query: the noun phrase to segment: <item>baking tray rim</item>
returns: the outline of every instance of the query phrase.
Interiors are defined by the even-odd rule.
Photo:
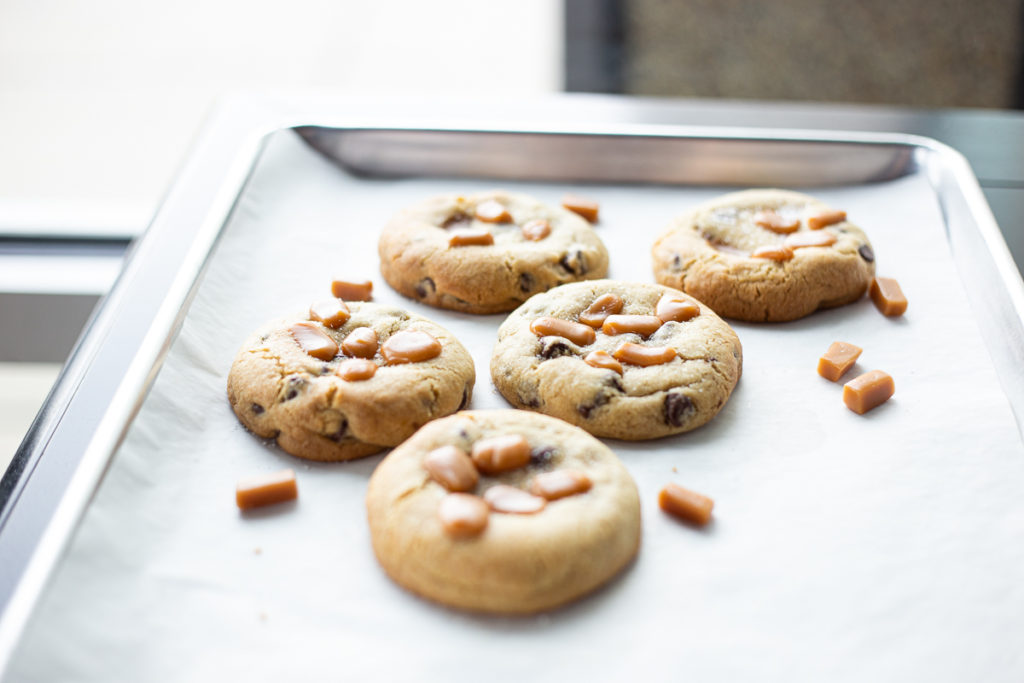
[[[22,558],[21,571],[9,587],[9,598],[0,617],[0,677],[6,669],[37,602],[46,587],[108,467],[141,406],[186,315],[209,258],[271,136],[284,130],[395,131],[477,134],[559,135],[613,138],[660,137],[673,139],[898,146],[912,151],[928,175],[939,198],[947,200],[954,191],[960,192],[958,207],[942,206],[948,232],[950,220],[970,219],[978,233],[1005,293],[1009,320],[1015,329],[1008,346],[1009,355],[1020,361],[1024,356],[1024,285],[972,170],[964,157],[950,146],[924,136],[894,133],[623,122],[557,124],[507,122],[482,124],[477,120],[411,123],[408,116],[391,117],[373,114],[307,113],[302,104],[282,109],[281,101],[248,96],[223,99],[209,118],[150,225],[132,251],[117,282],[83,332],[44,407],[17,454],[30,464],[19,481],[15,499],[22,493],[92,366],[148,257],[153,256],[161,232],[170,229],[169,215],[178,202],[190,203],[190,191],[216,178],[215,190],[192,202],[185,213],[200,214],[161,302],[145,325],[143,336],[121,374],[79,460],[71,465],[66,483],[34,546]],[[7,517],[0,518],[0,539],[6,529]]]

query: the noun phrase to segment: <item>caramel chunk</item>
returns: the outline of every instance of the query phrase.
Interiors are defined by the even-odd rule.
[[[870,297],[880,312],[887,316],[900,316],[906,311],[908,303],[897,281],[893,278],[875,277],[871,282],[869,293]]]
[[[346,381],[364,381],[370,379],[375,375],[377,369],[377,365],[371,361],[365,359],[356,358],[343,361],[339,366],[336,374]]]
[[[843,401],[849,409],[859,414],[864,414],[888,400],[894,393],[894,382],[891,376],[881,370],[873,370],[859,376],[845,384],[843,390]]]
[[[381,353],[387,364],[392,365],[426,361],[439,356],[442,350],[442,345],[438,340],[426,332],[408,330],[398,332],[387,339],[381,347]]]
[[[438,516],[445,532],[451,536],[458,538],[468,538],[480,535],[486,528],[488,523],[489,507],[487,503],[479,497],[468,493],[449,493],[441,500],[438,510]]]
[[[624,342],[612,354],[614,358],[622,362],[642,366],[648,366],[668,363],[676,357],[677,353],[675,349],[670,347],[648,347],[630,342]]]
[[[333,359],[338,352],[338,344],[313,323],[301,322],[295,324],[289,328],[289,332],[303,351],[309,355],[320,360],[327,361]]]
[[[714,502],[711,498],[689,490],[671,482],[660,491],[658,500],[660,508],[672,515],[697,525],[706,525],[710,520]]]
[[[820,357],[817,369],[818,375],[834,382],[850,369],[862,353],[862,349],[855,345],[838,341],[832,343],[825,353]]]
[[[544,219],[536,219],[527,222],[520,228],[525,239],[532,241],[538,241],[547,237],[551,232],[551,227],[549,222]]]
[[[372,290],[373,284],[370,280],[355,282],[357,281],[333,280],[331,287],[332,294],[337,298],[350,301],[370,301],[372,297]]]
[[[756,249],[751,252],[750,256],[754,258],[763,258],[778,261],[785,261],[793,258],[793,249],[785,245],[775,245],[771,246],[763,246]]]
[[[807,218],[807,224],[809,229],[814,230],[819,230],[826,227],[846,220],[846,212],[839,210],[828,210],[812,215]]]
[[[539,336],[547,336],[552,335],[562,337],[578,345],[583,346],[593,343],[597,337],[593,329],[585,325],[547,316],[534,319],[530,325],[530,331]]]
[[[584,473],[577,470],[565,469],[542,473],[536,476],[531,484],[530,490],[534,495],[542,497],[549,501],[589,491],[592,486],[590,478]]]
[[[480,472],[491,475],[523,467],[530,462],[530,446],[526,439],[520,435],[503,435],[477,441],[472,448],[472,461]]]
[[[663,322],[658,316],[652,315],[608,315],[601,328],[604,333],[611,336],[628,333],[637,333],[642,337],[646,337],[652,334],[660,328]]]
[[[318,321],[332,329],[336,329],[342,326],[350,317],[350,311],[343,301],[339,299],[333,299],[316,303],[312,305],[309,312],[309,316],[311,320]]]
[[[493,245],[494,241],[493,235],[486,230],[470,229],[459,229],[452,231],[449,240],[449,246],[455,247],[466,246],[482,246]]]
[[[491,223],[500,223],[511,222],[512,218],[509,212],[502,204],[495,200],[485,200],[476,206],[475,211],[475,216],[478,220]]]
[[[684,322],[693,318],[700,314],[700,309],[698,305],[677,295],[665,294],[659,300],[656,305],[655,314],[661,321],[666,323],[671,321],[680,322]]]
[[[546,505],[547,501],[543,498],[514,487],[501,484],[497,484],[488,489],[484,494],[484,499],[494,512],[517,514],[531,514],[541,511]]]
[[[836,236],[830,231],[821,231],[819,232],[802,232],[789,235],[785,240],[784,245],[792,249],[796,249],[810,247],[825,247],[830,246],[836,242]]]
[[[424,458],[423,465],[430,477],[450,491],[455,492],[467,492],[475,488],[479,480],[479,475],[469,455],[461,449],[454,446],[443,446],[432,451]]]
[[[291,468],[267,475],[260,475],[244,479],[238,482],[236,489],[236,502],[239,509],[246,510],[296,499],[297,495],[297,486],[295,473]]]
[[[568,194],[562,197],[562,206],[567,209],[579,215],[591,223],[595,223],[598,221],[599,209],[599,204],[595,201],[575,195]]]
[[[593,328],[600,328],[609,315],[617,314],[622,310],[623,302],[621,298],[614,294],[607,293],[594,300],[588,308],[579,314],[578,318],[580,322]]]
[[[753,219],[754,223],[775,233],[786,234],[794,232],[799,228],[799,220],[792,218],[787,218],[773,210],[764,210],[754,215]]]
[[[622,365],[610,354],[605,351],[598,350],[590,353],[584,357],[584,362],[591,366],[596,368],[613,370],[621,375],[623,371]]]
[[[358,358],[373,358],[377,352],[378,346],[378,338],[374,330],[368,327],[359,327],[348,334],[342,342],[341,347],[344,352],[349,355]]]

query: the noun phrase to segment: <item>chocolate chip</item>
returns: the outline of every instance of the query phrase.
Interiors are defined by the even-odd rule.
[[[262,405],[255,403],[251,404],[251,410],[254,415],[261,415],[266,411]]]
[[[555,337],[549,337],[542,340],[542,346],[538,355],[543,359],[547,360],[563,356],[570,356],[575,355],[575,351],[564,341]]]
[[[416,295],[421,299],[433,295],[436,290],[436,286],[434,281],[428,277],[420,281],[415,288]]]
[[[677,271],[681,269],[681,257],[679,253],[674,253],[672,261],[673,270]]]
[[[619,393],[624,393],[624,388],[621,383],[620,378],[617,374],[613,374],[606,382],[607,386]]]
[[[548,464],[553,456],[555,451],[553,447],[547,446],[532,449],[530,455],[530,464],[534,466],[544,466]]]
[[[577,406],[577,411],[584,419],[588,419],[593,411],[605,405],[610,401],[610,397],[606,391],[601,391],[594,396],[591,403],[581,405]]]
[[[445,220],[441,225],[442,228],[447,229],[455,227],[465,227],[472,223],[472,217],[460,211],[454,213]]]
[[[290,375],[287,379],[288,390],[285,395],[284,401],[295,399],[299,392],[306,383],[305,379],[298,375]]]
[[[873,262],[875,257],[872,248],[866,244],[859,247],[858,252],[865,261],[869,263]]]
[[[321,366],[320,370],[320,374],[323,375],[330,373],[331,368],[327,365],[326,364]]]
[[[531,396],[525,397],[520,394],[518,398],[520,403],[521,404],[529,408],[535,409],[540,407],[541,403],[540,399],[536,396]]]
[[[464,386],[464,390],[460,404],[457,410],[462,410],[467,406],[469,398],[469,385]]]
[[[519,286],[520,290],[524,293],[529,293],[532,289],[534,285],[534,279],[532,275],[528,273],[522,273],[519,278]]]
[[[342,419],[340,426],[336,432],[326,436],[331,440],[335,442],[341,442],[345,438],[345,434],[347,430],[348,423],[346,419]]]
[[[683,425],[689,413],[694,412],[694,406],[692,401],[688,396],[678,393],[668,393],[665,398],[663,406],[663,417],[666,424],[677,427]]]
[[[580,249],[576,249],[571,252],[568,252],[560,259],[559,264],[565,270],[579,276],[584,275],[588,269],[586,262],[585,256]]]
[[[298,391],[295,389],[290,389],[287,393],[285,397],[285,400],[291,400],[295,398],[298,394]]]

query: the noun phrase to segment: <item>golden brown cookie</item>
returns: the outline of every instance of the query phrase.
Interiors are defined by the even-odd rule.
[[[838,306],[855,301],[863,295],[874,274],[874,253],[864,232],[847,220],[844,211],[838,211],[807,195],[784,190],[764,189],[732,193],[701,205],[676,219],[656,240],[652,252],[655,280],[693,295],[725,317],[749,321],[787,321],[803,317],[819,309]]]
[[[384,458],[371,477],[366,500],[372,543],[380,564],[395,581],[416,594],[450,606],[491,613],[526,614],[556,607],[591,592],[621,571],[637,553],[641,531],[639,499],[635,483],[612,451],[585,432],[556,419],[522,411],[464,411],[426,426]]]
[[[466,195],[448,195],[429,199],[398,213],[383,230],[378,244],[381,272],[390,285],[404,295],[436,307],[481,314],[510,311],[532,295],[563,283],[603,277],[607,273],[608,255],[604,245],[586,220],[562,207],[549,206],[523,194],[495,191]]]
[[[562,286],[534,297],[513,312],[500,327],[491,362],[491,375],[497,389],[512,405],[561,418],[597,436],[633,440],[656,438],[692,430],[708,422],[722,409],[741,375],[742,349],[736,333],[706,305],[674,289],[654,284],[599,280]]]
[[[474,365],[468,352],[450,332],[429,320],[392,307],[363,302],[343,302],[333,298],[312,306],[309,314],[269,323],[246,340],[235,359],[228,376],[228,398],[241,423],[259,437],[276,438],[278,445],[291,454],[311,460],[338,461],[364,456],[400,443],[428,421],[451,414],[468,405],[475,379]]]

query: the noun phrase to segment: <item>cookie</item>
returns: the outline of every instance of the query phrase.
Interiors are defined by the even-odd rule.
[[[366,501],[373,548],[382,567],[393,580],[414,593],[443,604],[464,609],[503,614],[526,614],[553,608],[590,593],[621,571],[637,553],[641,532],[639,498],[633,479],[610,449],[586,433],[559,420],[520,410],[465,411],[429,424],[385,457],[370,478]]]
[[[279,447],[296,456],[317,461],[340,461],[364,456],[398,444],[430,420],[449,415],[468,405],[475,379],[474,365],[468,352],[451,333],[429,320],[392,307],[362,302],[342,302],[336,299],[312,306],[309,316],[298,316],[269,323],[246,340],[232,364],[228,378],[228,398],[241,423],[260,438],[276,438]]]
[[[762,189],[731,193],[699,206],[673,221],[669,228],[657,238],[652,251],[655,279],[662,284],[677,288],[701,300],[724,317],[748,321],[790,321],[822,309],[854,302],[864,294],[874,274],[874,252],[864,232],[846,219],[846,215],[809,196],[786,190]]]
[[[436,307],[480,314],[510,311],[532,295],[564,283],[604,277],[608,264],[607,250],[587,221],[562,207],[549,206],[525,195],[496,191],[463,196],[453,195],[432,198],[399,212],[386,226],[379,240],[380,267],[385,280],[401,294]]]
[[[736,333],[708,307],[679,291],[659,285],[601,280],[565,285],[529,299],[501,324],[491,361],[491,376],[500,393],[514,406],[548,414],[577,425],[597,436],[631,440],[651,439],[692,430],[711,420],[724,406],[741,374],[742,348]]]

